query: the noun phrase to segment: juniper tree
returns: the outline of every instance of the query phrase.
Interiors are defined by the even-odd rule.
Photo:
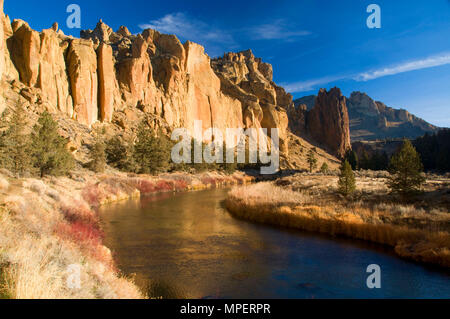
[[[354,170],[358,169],[358,157],[355,151],[351,150],[348,150],[346,154],[344,159],[348,161],[352,168],[352,170]]]
[[[88,165],[91,170],[97,173],[101,173],[105,171],[106,167],[106,146],[101,135],[97,133],[95,139],[95,143],[93,144],[89,154],[91,160]]]
[[[329,170],[328,164],[325,162],[324,162],[321,167],[320,170],[323,174],[327,174]]]
[[[2,166],[13,171],[16,174],[22,175],[26,172],[30,172],[32,164],[30,153],[30,137],[26,132],[27,124],[28,124],[26,111],[21,103],[17,103],[16,107],[9,120],[4,119],[2,125],[6,127],[6,129],[2,134],[0,143],[1,151]]]
[[[58,126],[57,122],[53,120],[52,116],[46,111],[40,117],[37,124],[33,128],[32,137],[31,152],[33,159],[34,166],[38,169],[41,177],[48,175],[63,175],[67,174],[74,164],[74,158],[67,148],[67,142],[58,132]]]
[[[119,170],[127,172],[137,172],[137,166],[134,160],[134,147],[133,142],[128,138],[115,136],[106,142],[105,149],[107,163],[111,166]]]
[[[350,164],[346,159],[342,164],[340,168],[340,174],[338,184],[339,192],[344,195],[347,196],[353,193],[356,189],[355,177],[354,173]]]
[[[137,139],[134,148],[133,157],[139,168],[137,172],[147,174],[154,174],[167,171],[170,166],[171,151],[169,139],[160,131],[156,135],[147,125],[144,120],[139,126],[137,134]]]
[[[312,149],[308,152],[307,157],[307,162],[309,165],[310,171],[312,174],[312,172],[317,166],[317,158],[315,156],[314,150]]]
[[[399,151],[392,156],[389,165],[389,170],[390,176],[388,180],[388,185],[392,192],[399,193],[403,195],[409,195],[418,191],[425,180],[421,173],[423,172],[423,165],[420,156],[417,152],[412,144],[409,140],[405,140]]]

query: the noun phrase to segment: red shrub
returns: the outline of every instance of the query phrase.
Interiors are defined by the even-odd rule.
[[[174,190],[174,185],[172,181],[162,180],[161,180],[157,182],[156,187],[157,192],[169,192]]]
[[[81,222],[98,225],[98,217],[95,212],[87,207],[81,203],[77,202],[79,201],[74,201],[72,205],[65,205],[61,207],[61,211],[64,216],[66,220],[72,223],[77,222]]]
[[[201,177],[201,182],[206,185],[211,185],[215,186],[216,184],[216,180],[214,178],[207,176],[205,177]]]
[[[100,245],[102,241],[103,237],[103,233],[97,225],[77,221],[73,223],[61,223],[57,226],[55,231],[57,235],[62,238],[70,240],[82,245],[88,245],[92,246]]]
[[[141,179],[139,180],[138,181],[136,187],[141,193],[142,194],[154,193],[156,190],[155,184],[152,182],[148,180],[145,180]]]
[[[188,186],[188,183],[186,181],[182,180],[175,180],[174,182],[174,186],[176,191],[183,191],[187,190]]]
[[[99,206],[99,205],[101,201],[102,194],[98,186],[99,185],[89,185],[83,190],[82,195],[83,199],[92,207]]]

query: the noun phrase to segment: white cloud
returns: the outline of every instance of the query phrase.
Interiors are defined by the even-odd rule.
[[[310,91],[314,90],[319,86],[323,85],[340,80],[345,79],[345,77],[323,77],[325,78],[321,78],[310,80],[297,82],[285,84],[281,84],[285,89],[287,92],[294,93]]]
[[[450,64],[450,52],[448,52],[422,59],[399,63],[399,64],[389,67],[381,68],[377,70],[364,72],[351,76],[335,76],[326,77],[293,83],[285,84],[286,91],[293,93],[309,91],[316,89],[320,86],[341,80],[354,80],[359,82],[372,80],[383,77],[407,72],[439,66]]]
[[[227,49],[233,48],[237,46],[231,33],[221,29],[212,26],[202,21],[180,12],[165,15],[164,17],[139,25],[140,29],[154,29],[164,33],[177,35],[180,39],[193,41],[203,45],[212,52],[208,52],[211,54],[216,53],[223,54],[224,50],[223,51],[222,46],[226,45]]]
[[[354,79],[358,81],[366,81],[375,79],[386,76],[417,70],[439,66],[443,65],[450,64],[450,53],[445,53],[438,55],[434,56],[423,59],[406,62],[397,65],[376,70],[362,73],[358,74]]]
[[[279,19],[272,23],[256,26],[250,29],[250,32],[254,39],[259,40],[286,40],[291,41],[297,38],[306,36],[311,34],[311,32],[304,30],[298,30],[294,31],[286,25],[285,20]]]

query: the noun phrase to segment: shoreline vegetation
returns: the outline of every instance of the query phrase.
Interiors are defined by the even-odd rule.
[[[93,298],[108,299],[140,299],[149,297],[139,291],[132,278],[125,278],[116,267],[110,250],[102,244],[103,236],[96,210],[101,205],[141,196],[165,192],[179,192],[250,183],[254,179],[240,172],[229,175],[217,172],[191,174],[185,173],[162,174],[158,176],[129,174],[111,170],[106,173],[96,174],[87,170],[74,171],[68,177],[18,178],[3,168],[0,172],[0,258],[0,298],[25,299],[89,299]],[[81,288],[70,289],[67,283],[70,273],[68,269],[74,265],[81,265]]]
[[[448,182],[430,179],[424,187],[432,188],[434,195],[444,200],[442,193],[446,194],[447,202],[435,207],[421,207],[420,204],[402,203],[393,195],[389,195],[385,185],[385,177],[369,177],[360,175],[356,178],[357,192],[351,200],[338,194],[338,180],[336,176],[316,175],[307,179],[296,176],[281,179],[276,182],[267,182],[232,188],[226,200],[226,207],[233,216],[244,220],[307,231],[368,241],[393,247],[398,256],[419,262],[450,268],[450,231],[448,204]],[[429,195],[425,191],[424,198]]]

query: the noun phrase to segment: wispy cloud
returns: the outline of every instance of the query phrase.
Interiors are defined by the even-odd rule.
[[[285,20],[279,19],[271,23],[259,25],[254,27],[250,28],[250,33],[252,37],[256,40],[283,40],[292,41],[298,38],[307,36],[312,34],[311,32],[304,30],[295,30],[287,24]]]
[[[142,29],[154,29],[163,33],[174,34],[183,40],[190,40],[204,45],[208,50],[210,54],[222,54],[224,51],[223,45],[229,49],[237,46],[237,45],[231,33],[226,30],[214,27],[205,22],[180,12],[165,15],[161,18],[145,23],[138,25]]]
[[[450,64],[450,52],[430,57],[423,59],[416,60],[403,63],[397,65],[376,70],[362,73],[358,74],[354,79],[358,81],[366,81],[375,79],[386,76],[398,74],[411,71],[434,67],[443,65]]]
[[[450,52],[447,52],[425,58],[399,63],[399,64],[370,71],[366,71],[355,75],[347,76],[332,76],[298,82],[285,84],[286,91],[293,93],[304,92],[314,90],[323,85],[342,80],[352,80],[360,82],[364,81],[368,81],[387,76],[418,70],[434,67],[450,64]]]
[[[293,93],[311,91],[315,89],[319,86],[331,83],[340,80],[345,79],[345,77],[325,77],[321,78],[304,81],[302,81],[291,83],[285,83],[281,85],[287,90],[285,91]]]

